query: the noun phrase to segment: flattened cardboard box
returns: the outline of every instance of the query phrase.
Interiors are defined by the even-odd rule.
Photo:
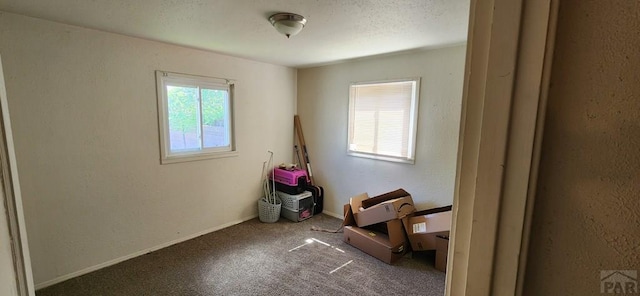
[[[382,261],[391,264],[401,258],[407,251],[409,244],[404,230],[402,221],[398,219],[392,220],[382,223],[388,235],[382,232],[356,227],[353,213],[349,204],[344,205],[344,234],[343,238],[345,242]]]
[[[402,220],[410,242],[413,251],[417,251],[436,250],[436,235],[444,235],[448,237],[451,225],[452,211],[446,211],[444,212],[435,213],[424,215],[420,215],[420,212],[415,212],[416,216],[410,216],[406,217]]]
[[[366,209],[361,209],[362,201],[367,199],[370,197],[365,193],[350,198],[350,206],[356,223],[358,227],[362,227],[395,219],[400,219],[415,211],[414,203],[410,195],[386,201],[370,207]]]

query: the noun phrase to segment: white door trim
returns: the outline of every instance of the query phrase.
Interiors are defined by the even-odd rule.
[[[20,188],[11,126],[9,114],[9,110],[1,58],[0,59],[0,119],[0,170],[2,174],[0,179],[5,199],[6,211],[6,217],[0,217],[8,220],[9,232],[11,240],[14,268],[16,275],[16,288],[19,296],[35,295],[31,265],[25,226]]]
[[[522,0],[471,0],[469,33],[466,63],[453,218],[446,288],[446,295],[521,295],[530,223],[534,194],[548,82],[548,75],[551,64],[557,7],[557,0],[526,1]]]

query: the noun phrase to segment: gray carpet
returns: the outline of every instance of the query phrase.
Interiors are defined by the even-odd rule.
[[[444,295],[445,274],[433,269],[433,254],[408,254],[393,265],[388,265],[343,242],[341,233],[331,233],[310,231],[311,225],[336,230],[341,224],[341,220],[325,215],[319,215],[297,224],[281,218],[277,223],[261,223],[257,218],[84,275],[37,291],[37,296],[61,295],[228,295]]]

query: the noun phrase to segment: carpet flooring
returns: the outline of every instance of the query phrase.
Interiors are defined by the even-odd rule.
[[[444,295],[445,274],[433,268],[433,253],[408,254],[393,265],[389,265],[343,242],[341,233],[310,231],[311,226],[336,230],[341,224],[341,220],[322,214],[296,224],[282,218],[277,223],[261,223],[257,218],[89,273],[37,291],[36,296],[64,295],[68,296],[83,295],[305,295]]]

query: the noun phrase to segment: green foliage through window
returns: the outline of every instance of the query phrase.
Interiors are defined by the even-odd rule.
[[[236,151],[233,145],[232,124],[232,84],[222,82],[218,79],[157,71],[157,75],[159,91],[159,103],[161,107],[161,130],[163,161],[169,157],[180,157],[194,155]]]

